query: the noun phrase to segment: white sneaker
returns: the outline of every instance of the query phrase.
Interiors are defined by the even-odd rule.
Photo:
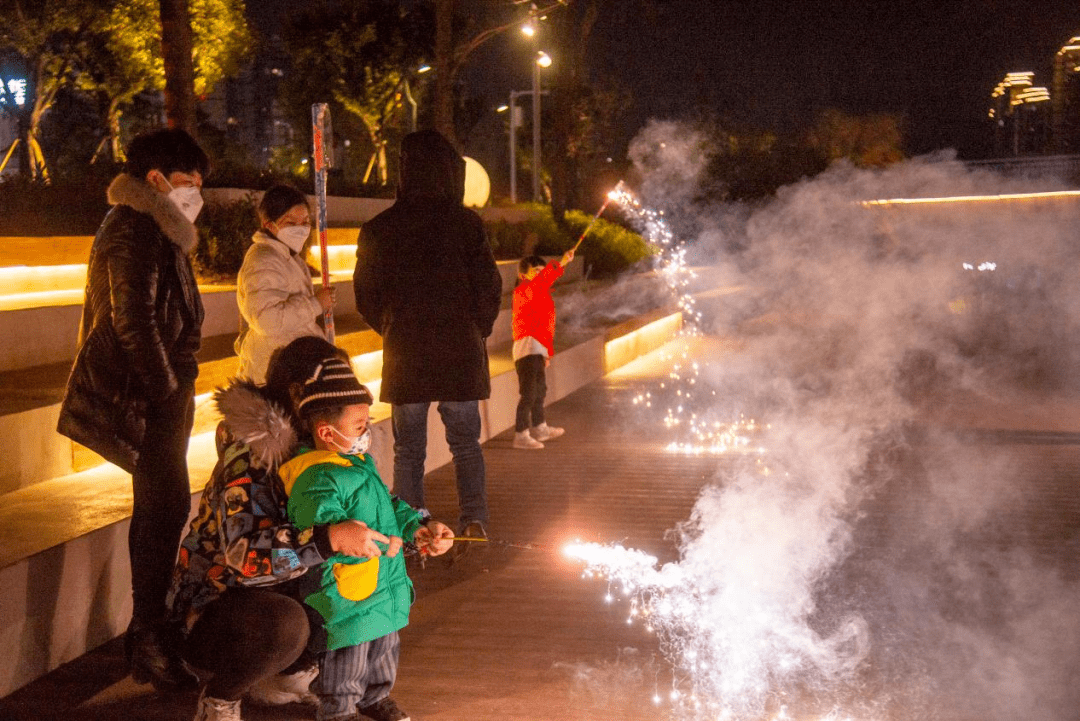
[[[283,705],[295,702],[313,705],[318,705],[318,698],[309,689],[311,683],[318,674],[318,667],[314,666],[289,675],[281,674],[268,677],[254,684],[245,695],[245,699],[258,705],[267,706]]]
[[[241,700],[229,701],[205,696],[205,689],[199,699],[194,721],[242,721],[240,710]]]
[[[530,435],[528,430],[520,432],[516,432],[513,440],[512,447],[516,449],[540,449],[544,448],[544,444]]]
[[[557,427],[548,426],[545,422],[531,429],[531,435],[538,441],[548,441],[560,437],[565,433],[565,429]]]

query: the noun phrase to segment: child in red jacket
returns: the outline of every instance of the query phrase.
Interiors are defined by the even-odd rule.
[[[544,441],[556,438],[564,434],[564,429],[548,426],[544,419],[544,401],[546,393],[545,369],[554,353],[553,340],[555,324],[555,308],[551,293],[551,286],[562,274],[566,265],[573,260],[574,253],[571,249],[558,261],[545,264],[543,257],[533,255],[522,259],[519,264],[518,276],[519,282],[514,291],[512,304],[513,356],[519,380],[520,399],[517,408],[513,448],[542,449]]]

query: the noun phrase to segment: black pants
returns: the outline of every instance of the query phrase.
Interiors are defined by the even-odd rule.
[[[546,380],[545,375],[546,359],[543,355],[533,354],[523,357],[515,362],[515,367],[518,375],[520,399],[517,407],[515,429],[518,433],[530,428],[544,423],[544,401],[546,394]]]
[[[287,595],[270,589],[231,587],[217,600],[207,606],[189,633],[182,654],[186,661],[197,668],[212,674],[205,691],[206,696],[233,701],[241,698],[245,691],[258,681],[286,670],[300,670],[300,665],[312,665],[315,657],[305,653],[309,637],[309,618],[302,603]]]
[[[186,454],[194,416],[193,389],[187,388],[179,391],[165,401],[149,404],[145,436],[133,476],[133,509],[129,532],[129,550],[133,595],[133,622],[153,624],[165,616],[165,603],[180,540],[190,512],[191,496]]]

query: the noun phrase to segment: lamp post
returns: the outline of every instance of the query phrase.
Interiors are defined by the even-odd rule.
[[[498,109],[499,112],[507,111],[509,115],[509,152],[510,174],[510,199],[513,204],[517,204],[517,162],[516,158],[517,138],[516,129],[522,125],[522,119],[521,106],[517,104],[518,98],[534,95],[532,90],[518,91],[511,90],[509,104]],[[549,91],[541,90],[540,95],[545,94]],[[534,186],[534,196],[536,190]]]
[[[551,58],[544,51],[538,51],[537,56],[533,64],[533,126],[532,130],[533,138],[533,198],[535,202],[542,202],[540,169],[541,165],[541,108],[540,69],[551,65]]]
[[[540,70],[550,66],[552,62],[551,57],[541,50],[537,50],[532,67],[532,133],[533,155],[532,161],[533,197],[534,202],[542,202],[540,169],[541,165],[541,85]],[[510,111],[512,156],[511,163],[511,200],[516,202],[516,166],[514,162],[514,101],[515,94],[512,90],[511,95]],[[523,35],[531,39],[536,39],[537,28],[532,19],[520,28]],[[532,9],[534,13],[538,10],[534,2]]]

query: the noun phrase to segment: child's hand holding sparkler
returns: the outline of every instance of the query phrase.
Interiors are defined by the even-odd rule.
[[[378,543],[388,544],[392,551],[394,547],[391,538],[371,528],[361,521],[349,519],[330,526],[328,530],[332,549],[343,554],[357,557],[372,558],[383,555]],[[401,539],[397,539],[399,550],[401,545]],[[396,555],[395,551],[387,555]]]
[[[450,528],[438,521],[431,521],[416,531],[413,541],[422,555],[433,556],[441,555],[452,548],[454,540],[454,533]]]
[[[569,263],[573,261],[575,253],[575,249],[570,249],[561,258],[559,263],[561,267],[565,268]]]

